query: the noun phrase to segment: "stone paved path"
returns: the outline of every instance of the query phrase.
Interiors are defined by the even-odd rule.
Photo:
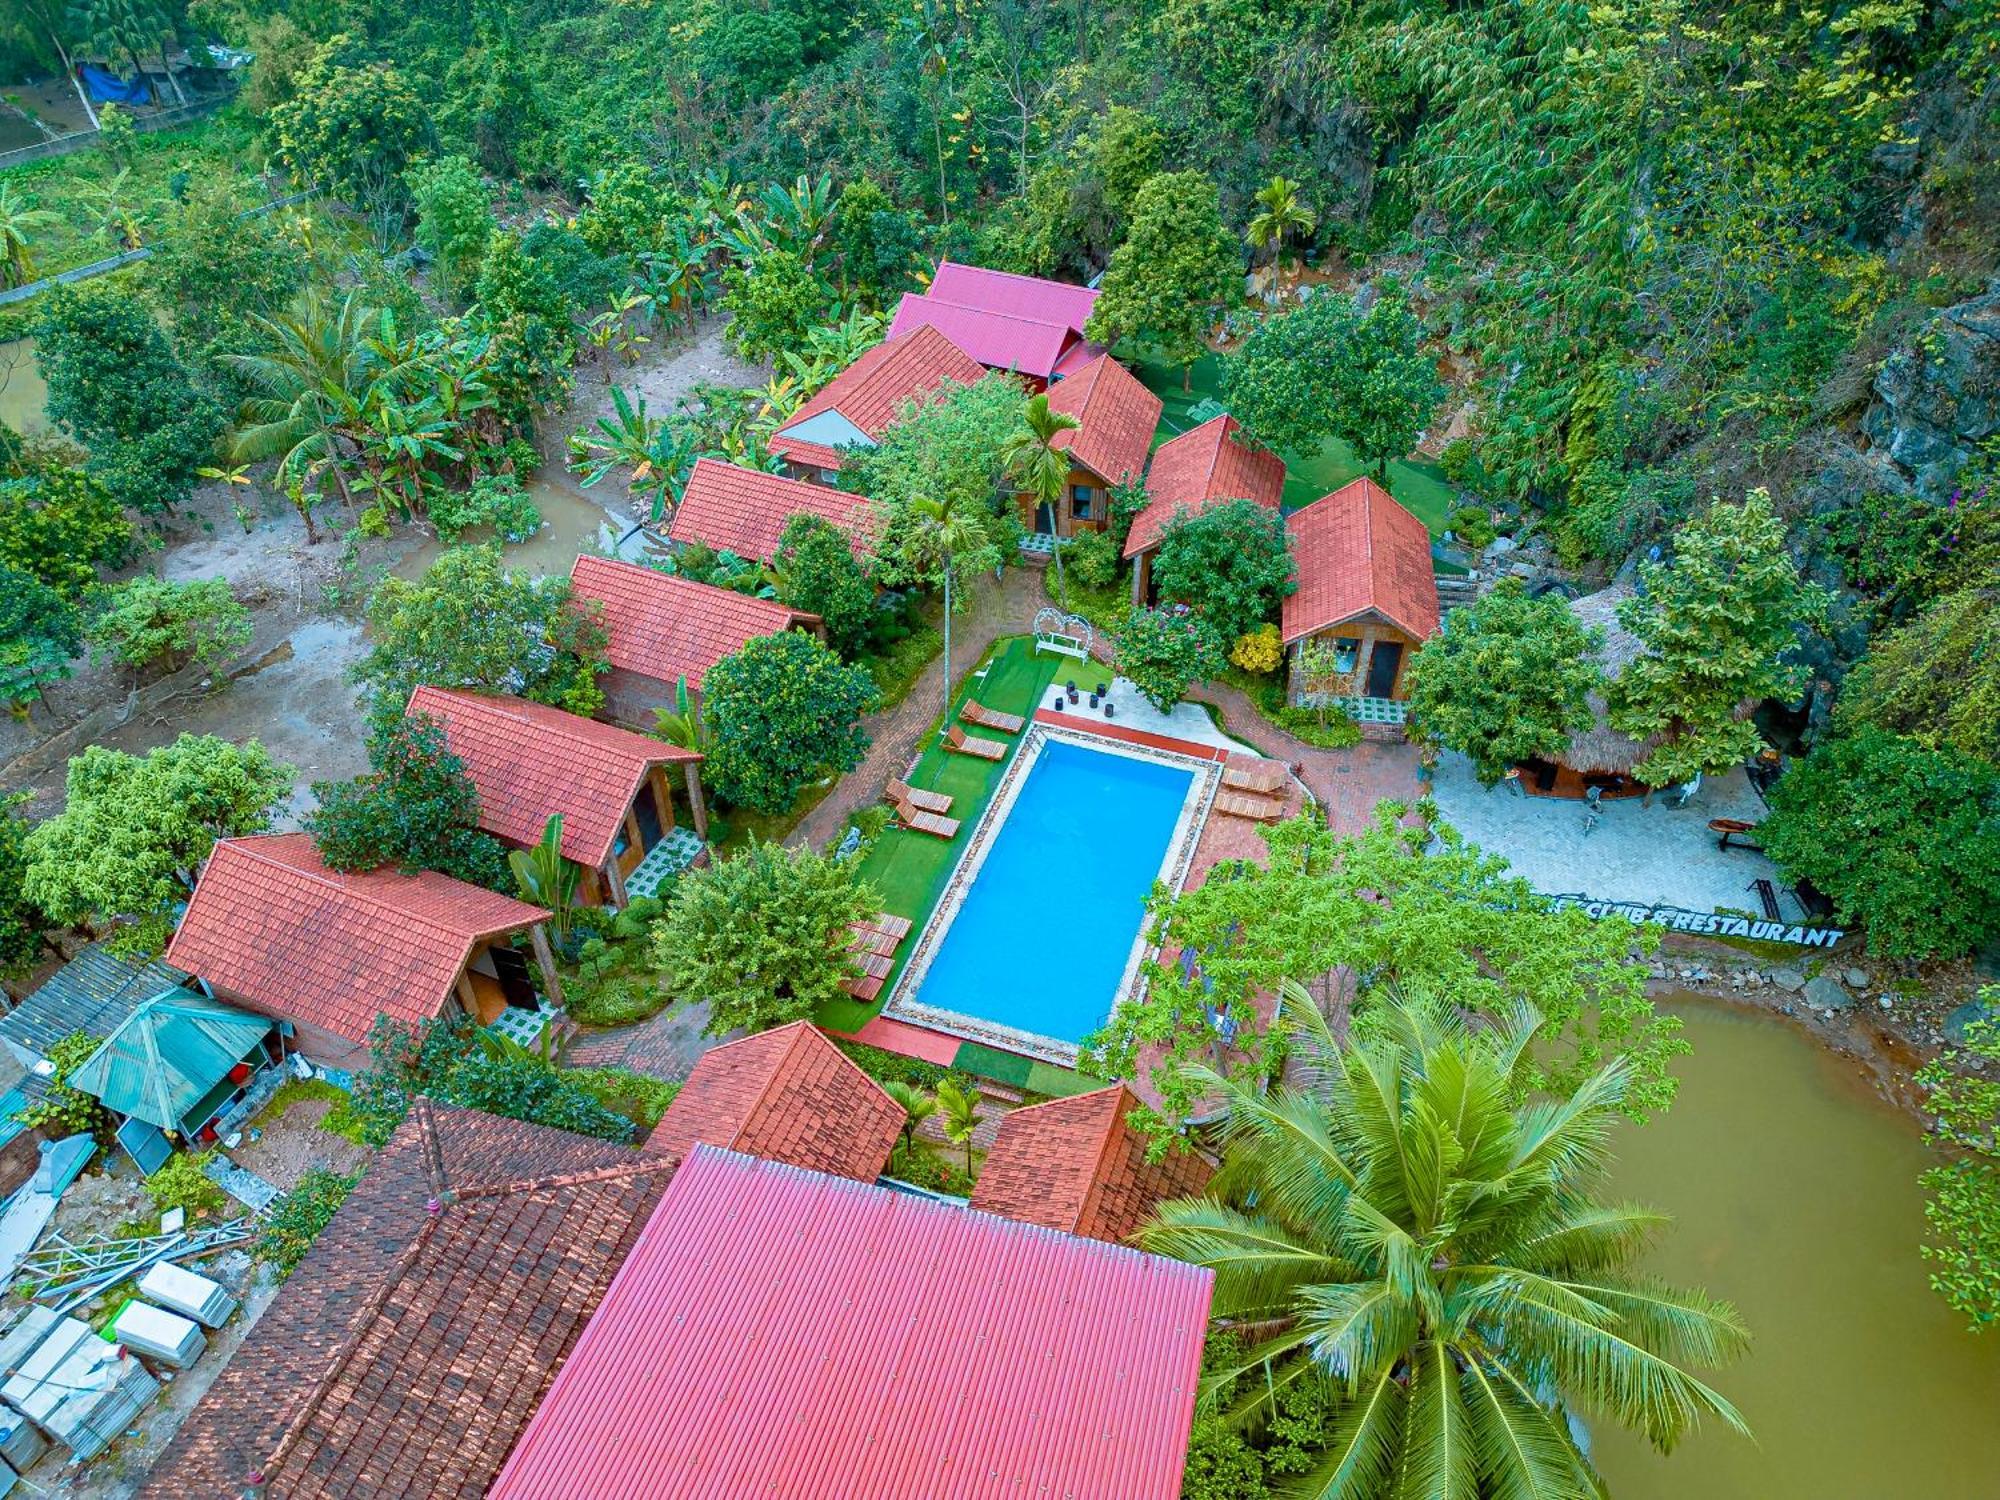
[[[668,1081],[684,1080],[702,1054],[723,1040],[703,1034],[708,1014],[705,1005],[672,1004],[652,1018],[625,1026],[580,1029],[570,1048],[567,1063],[575,1067],[617,1067]]]

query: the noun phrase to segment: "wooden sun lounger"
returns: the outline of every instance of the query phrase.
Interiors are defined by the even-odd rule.
[[[1237,792],[1219,792],[1214,799],[1213,807],[1215,812],[1259,822],[1275,822],[1283,816],[1284,804],[1280,799],[1254,796]]]
[[[1224,787],[1240,791],[1274,796],[1284,788],[1288,779],[1288,772],[1282,763],[1273,761],[1251,766],[1232,766],[1225,769],[1222,779]]]
[[[946,794],[915,789],[902,780],[892,780],[887,783],[884,796],[892,802],[905,801],[919,810],[942,815],[950,812],[955,798]]]
[[[843,980],[840,987],[853,997],[864,1002],[871,1002],[878,998],[884,985],[884,979],[880,977],[864,976]]]
[[[946,731],[946,745],[949,750],[993,761],[1000,761],[1006,757],[1008,746],[1001,741],[966,735],[958,724],[951,724]]]
[[[884,956],[859,954],[850,954],[851,960],[861,972],[864,977],[885,981],[893,967],[892,960]]]
[[[914,927],[910,919],[883,912],[871,919],[866,920],[862,925],[870,929],[887,935],[898,942],[907,937]]]
[[[961,825],[960,820],[922,811],[904,800],[899,799],[894,804],[899,821],[907,828],[946,840],[954,838]]]
[[[1006,734],[1017,734],[1024,727],[1025,721],[1023,717],[992,710],[973,700],[968,700],[960,707],[959,718],[965,722]]]
[[[858,952],[883,957],[892,955],[900,941],[884,933],[866,929],[850,928],[854,938],[849,947]]]

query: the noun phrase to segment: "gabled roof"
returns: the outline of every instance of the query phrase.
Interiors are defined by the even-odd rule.
[[[433,872],[405,874],[386,869],[345,875],[326,868],[308,834],[291,832],[218,841],[166,955],[168,961],[278,1017],[304,1021],[362,1043],[379,1012],[410,1025],[439,1015],[477,941],[526,928],[549,917],[548,911]]]
[[[240,1500],[257,1474],[271,1500],[472,1500],[483,1495],[590,1317],[673,1171],[673,1161],[571,1133],[419,1101],[155,1464],[141,1500]]]
[[[1095,357],[1069,377],[1048,388],[1049,408],[1079,418],[1079,429],[1058,434],[1053,445],[1069,452],[1072,458],[1114,486],[1136,481],[1144,474],[1151,441],[1164,406],[1161,399],[1108,354]]]
[[[1428,528],[1373,480],[1363,477],[1299,510],[1287,519],[1298,588],[1282,602],[1282,637],[1287,644],[1372,611],[1418,641],[1435,634],[1439,623],[1438,598]]]
[[[885,1168],[906,1119],[905,1110],[809,1022],[801,1021],[719,1046],[703,1054],[647,1142],[648,1149],[681,1156],[698,1142],[866,1182],[874,1182]]]
[[[865,352],[795,413],[766,446],[773,455],[794,463],[838,471],[843,459],[838,448],[786,436],[824,413],[837,412],[866,437],[879,440],[910,402],[933,393],[947,382],[971,386],[986,375],[984,367],[944,334],[928,326],[892,336]]]
[[[1178,511],[1197,515],[1219,501],[1242,498],[1276,511],[1281,503],[1286,468],[1279,456],[1239,440],[1240,423],[1225,413],[1167,441],[1154,453],[1146,485],[1151,503],[1133,520],[1124,551],[1128,558],[1153,547]]]
[[[464,762],[467,774],[479,793],[479,827],[508,842],[524,846],[539,843],[549,815],[563,814],[561,849],[565,857],[588,868],[599,868],[610,858],[627,811],[653,766],[701,759],[700,753],[520,698],[425,686],[414,691],[407,712],[439,721],[450,752]]]
[[[144,1120],[164,1131],[179,1131],[184,1120],[273,1029],[273,1021],[177,987],[151,999],[136,1009],[68,1079],[72,1087],[99,1099],[111,1112]]]
[[[135,959],[112,952],[102,941],[89,944],[0,1019],[0,1038],[37,1058],[47,1058],[49,1046],[78,1031],[99,1039],[108,1036],[144,1002],[185,982],[187,974],[159,959]]]
[[[696,542],[766,564],[775,558],[785,526],[793,516],[804,512],[823,519],[848,536],[856,555],[866,555],[875,536],[875,514],[867,497],[706,458],[697,460],[667,533],[671,540],[684,543]]]
[[[601,620],[609,636],[607,654],[612,666],[670,684],[685,675],[691,690],[700,690],[708,671],[720,660],[740,650],[751,639],[776,634],[795,625],[816,623],[817,617],[767,601],[626,562],[586,555],[578,557],[570,575],[575,598],[601,604]]]
[[[1057,1230],[1115,1242],[1128,1241],[1161,1199],[1199,1195],[1213,1172],[1208,1162],[1189,1152],[1173,1152],[1157,1163],[1147,1160],[1147,1140],[1126,1121],[1140,1101],[1121,1084],[1011,1112],[1003,1118],[972,1195],[972,1207]]]
[[[501,1473],[491,1500],[587,1500],[652,1494],[686,1500],[862,1500],[980,1500],[1066,1496],[1081,1500],[1172,1500],[1179,1495],[1212,1285],[1208,1270],[1096,1241],[1069,1237],[923,1197],[703,1147],[690,1153]]]
[[[942,301],[1067,326],[1081,335],[1099,294],[1096,289],[1031,276],[954,263],[947,260],[939,264],[927,294]]]
[[[1009,371],[1046,380],[1055,374],[1071,350],[1083,345],[1081,335],[1065,323],[1052,322],[960,304],[932,294],[905,293],[900,300],[889,330],[891,339],[923,327],[935,328],[987,369]]]

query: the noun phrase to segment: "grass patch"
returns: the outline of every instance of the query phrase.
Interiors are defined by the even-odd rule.
[[[832,773],[804,789],[791,807],[779,814],[765,814],[746,809],[731,807],[726,814],[710,820],[711,845],[722,855],[742,850],[754,838],[763,842],[782,842],[797,826],[839,783],[842,773]],[[717,825],[721,825],[719,838]]]
[[[682,1087],[681,1082],[664,1080],[621,1067],[563,1069],[564,1078],[583,1086],[603,1107],[633,1120],[641,1138],[653,1130]]]
[[[954,1068],[1044,1098],[1062,1098],[1104,1087],[1103,1082],[1060,1066],[974,1042],[964,1042],[954,1058]]]
[[[1134,372],[1164,403],[1156,445],[1197,424],[1192,409],[1207,399],[1222,403],[1223,356],[1209,352],[1194,363],[1190,390],[1182,391],[1183,369],[1143,349],[1132,351]],[[1328,438],[1316,451],[1307,453],[1279,450],[1288,467],[1282,502],[1287,510],[1297,509],[1371,471],[1344,441]],[[1455,491],[1434,461],[1417,458],[1392,461],[1387,467],[1390,494],[1423,521],[1435,539],[1443,533],[1456,502]]]
[[[310,1101],[324,1101],[331,1107],[314,1126],[364,1146],[368,1144],[363,1132],[363,1124],[352,1108],[352,1097],[349,1092],[322,1078],[288,1080],[277,1089],[266,1106],[251,1123],[256,1129],[277,1125],[295,1105]]]

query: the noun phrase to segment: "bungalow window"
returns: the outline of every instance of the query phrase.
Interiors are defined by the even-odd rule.
[[[1333,641],[1334,653],[1333,668],[1336,673],[1347,674],[1355,670],[1362,641],[1357,638],[1340,637]]]
[[[1072,515],[1074,519],[1087,520],[1093,518],[1093,507],[1098,493],[1094,487],[1085,485],[1074,485],[1071,490],[1072,500]]]

